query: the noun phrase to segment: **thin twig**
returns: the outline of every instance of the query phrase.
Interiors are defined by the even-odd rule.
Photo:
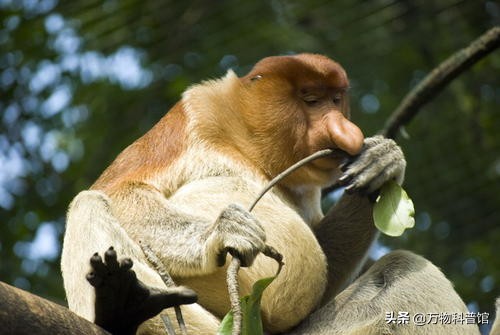
[[[227,270],[227,278],[226,276],[229,297],[233,314],[233,324],[232,335],[238,335],[241,333],[242,321],[242,312],[240,302],[239,293],[238,272],[240,268],[241,263],[238,257],[233,256],[230,264]]]
[[[278,264],[278,269],[276,273],[276,277],[281,271],[281,269],[283,266],[284,265],[283,258],[282,254],[277,251],[274,247],[267,245],[266,246],[266,247],[262,253],[268,257],[273,258]]]
[[[326,149],[317,152],[299,161],[278,175],[269,182],[266,186],[259,194],[255,200],[249,208],[250,213],[256,205],[259,200],[276,184],[293,172],[304,165],[316,159],[320,158],[325,157],[333,153],[333,149]]]
[[[187,335],[187,330],[183,316],[181,310],[181,306],[174,306],[174,308],[178,322],[181,332],[182,335]]]
[[[167,314],[161,314],[160,316],[163,322],[168,335],[175,335],[175,331],[171,321]]]
[[[167,287],[175,287],[176,285],[175,283],[166,269],[158,257],[152,250],[149,246],[141,242],[140,241],[140,245],[145,256],[148,261],[156,270]]]
[[[167,287],[176,287],[175,283],[165,267],[156,254],[152,250],[147,244],[140,243],[140,245],[146,258],[150,264],[154,267]],[[176,305],[174,308],[176,316],[179,326],[182,335],[187,335],[187,331],[185,323],[182,314],[180,306]],[[169,317],[166,315],[161,317],[165,323],[165,318]],[[175,331],[174,333],[171,335],[175,335]],[[167,326],[167,331],[169,331],[168,328]]]
[[[453,79],[500,46],[500,27],[496,26],[475,40],[467,47],[458,51],[444,61],[432,71],[413,89],[409,92],[389,118],[386,123],[384,128],[380,133],[389,138],[395,138],[399,129],[410,121],[418,112],[420,108],[441,92]]]

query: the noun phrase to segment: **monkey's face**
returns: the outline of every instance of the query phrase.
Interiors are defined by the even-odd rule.
[[[246,87],[246,107],[242,113],[253,137],[251,146],[257,148],[257,152],[249,153],[272,178],[297,161],[317,151],[324,149],[335,149],[335,154],[331,157],[317,160],[300,169],[284,181],[289,185],[304,185],[311,184],[321,186],[332,184],[338,176],[338,166],[348,156],[358,154],[362,148],[364,137],[360,129],[350,120],[347,91],[349,85],[346,73],[340,65],[323,56],[307,54],[292,56],[270,57],[259,62],[249,74],[241,79]]]

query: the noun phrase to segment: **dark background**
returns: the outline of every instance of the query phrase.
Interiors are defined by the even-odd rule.
[[[257,1],[172,1],[134,0],[112,1],[0,0],[0,280],[61,303],[64,299],[59,263],[65,211],[72,197],[89,186],[120,151],[148,129],[173,105],[187,86],[200,80],[220,76],[230,67],[242,75],[260,58],[270,55],[307,51],[326,54],[343,64],[352,78],[352,114],[367,136],[375,133],[409,90],[438,64],[500,21],[500,5],[494,1],[421,0]],[[471,310],[492,313],[494,298],[500,294],[500,141],[500,54],[496,51],[463,74],[422,110],[406,129],[409,138],[397,138],[406,153],[408,164],[405,188],[413,199],[416,209],[416,227],[399,238],[382,238],[375,255],[394,248],[410,249],[423,255],[443,269]]]

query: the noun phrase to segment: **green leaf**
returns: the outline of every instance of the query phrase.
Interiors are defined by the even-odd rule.
[[[251,294],[243,297],[240,301],[242,312],[242,330],[241,335],[263,335],[263,330],[260,306],[262,295],[265,289],[270,285],[277,275],[275,276],[261,279],[254,283]],[[231,335],[233,324],[233,314],[231,310],[223,319],[218,330],[218,335]]]
[[[233,322],[233,313],[231,309],[225,316],[221,322],[221,323],[218,330],[217,335],[230,335],[232,334]]]
[[[390,236],[398,236],[402,235],[405,229],[413,227],[415,223],[414,214],[414,206],[412,201],[402,187],[393,181],[388,181],[381,189],[380,194],[374,206],[373,215],[375,226],[383,233]]]

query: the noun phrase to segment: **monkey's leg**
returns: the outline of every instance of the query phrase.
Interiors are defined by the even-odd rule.
[[[432,313],[465,316],[467,310],[465,305],[452,286],[439,269],[426,259],[406,251],[394,251],[380,259],[364,274],[332,300],[312,314],[290,334],[329,335],[446,335],[480,335],[477,325],[464,322],[451,322],[447,325],[445,321],[430,322],[422,325],[417,325],[414,318],[424,317],[427,321],[431,320],[428,313]],[[404,313],[408,313],[408,322],[405,321]],[[400,321],[398,325],[398,315]]]
[[[134,270],[138,278],[147,286],[161,290],[168,290],[158,274],[148,266],[140,247],[132,241],[110,212],[109,198],[101,192],[95,191],[84,191],[77,196],[72,203],[68,212],[61,264],[69,308],[73,311],[89,320],[94,321],[95,290],[85,279],[86,274],[91,270],[89,262],[90,257],[97,251],[105,250],[112,245],[117,252],[131,258],[134,263]],[[219,321],[210,313],[197,304],[182,306],[183,315],[190,334],[215,334]],[[139,328],[138,333],[157,334],[165,334],[164,326],[160,318],[156,317],[142,324]],[[175,320],[175,313],[169,309],[167,313],[171,320]]]
[[[195,291],[182,287],[173,287],[168,290],[160,290],[147,286],[139,280],[132,269],[133,263],[129,257],[118,261],[117,254],[112,246],[104,253],[104,261],[97,253],[92,256],[90,260],[92,271],[87,275],[87,279],[95,289],[96,298],[95,307],[95,323],[115,335],[132,335],[136,333],[138,326],[147,320],[159,314],[163,309],[184,304],[190,304],[196,302],[197,298]]]

